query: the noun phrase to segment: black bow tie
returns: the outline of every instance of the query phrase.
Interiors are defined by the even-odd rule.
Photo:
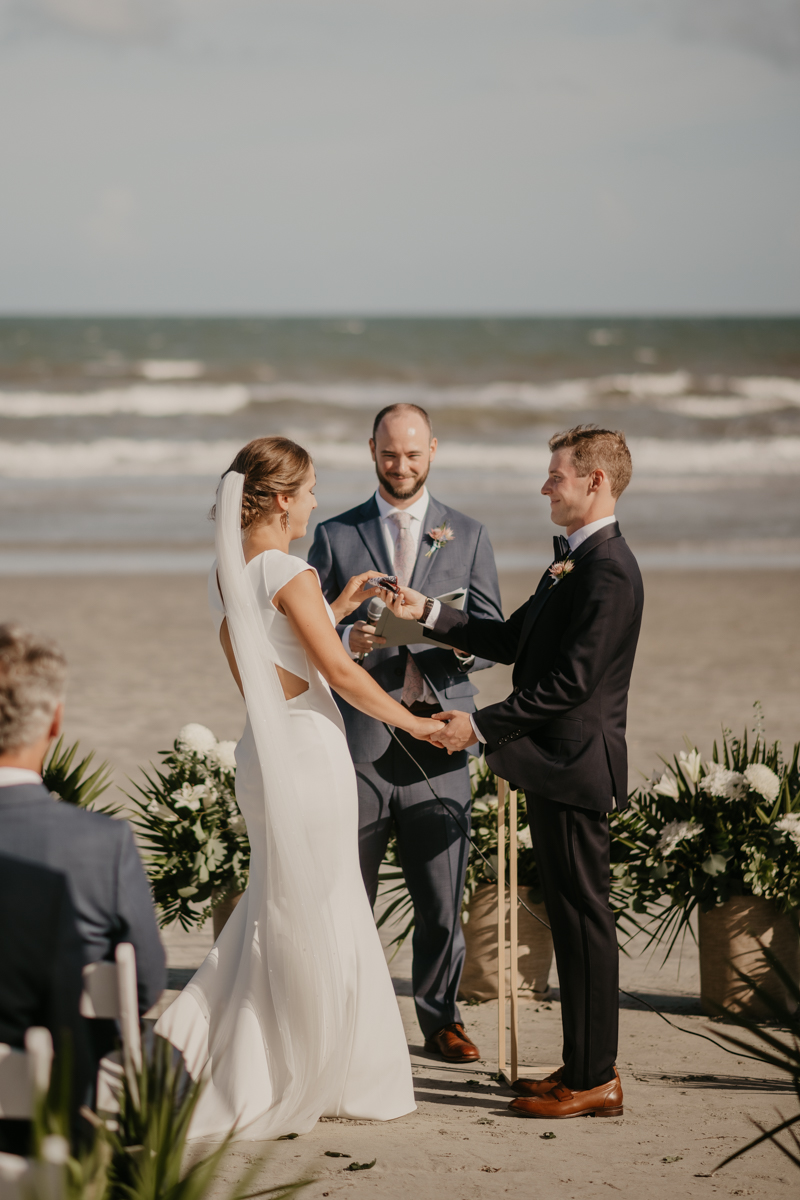
[[[553,538],[554,558],[558,561],[565,559],[570,553],[570,546],[567,538],[562,535],[555,535]]]

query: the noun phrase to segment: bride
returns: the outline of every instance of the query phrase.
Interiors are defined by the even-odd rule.
[[[206,1082],[190,1129],[192,1138],[221,1138],[236,1122],[238,1138],[263,1139],[308,1131],[321,1116],[389,1120],[415,1109],[408,1051],[397,1003],[359,868],[356,779],[331,687],[361,711],[424,739],[442,728],[440,721],[418,718],[386,695],[368,673],[348,658],[334,625],[377,591],[363,588],[370,573],[352,578],[332,608],[324,600],[315,570],[288,553],[290,542],[305,535],[310,514],[316,507],[314,469],[308,452],[284,437],[264,437],[251,442],[239,452],[219,486],[215,508],[217,560],[209,579],[210,600],[228,663],[247,705],[247,722],[236,752],[236,797],[247,825],[251,847],[250,884],[203,965],[156,1025],[156,1032],[181,1050],[191,1075]]]

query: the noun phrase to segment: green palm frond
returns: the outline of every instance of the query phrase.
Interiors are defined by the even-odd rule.
[[[93,750],[73,766],[80,744],[77,740],[72,746],[64,746],[63,734],[51,752],[42,771],[44,785],[61,800],[79,807],[102,812],[112,816],[121,812],[121,807],[113,805],[96,806],[95,801],[111,786],[111,771],[108,763],[104,762],[90,774],[86,774],[95,756]]]

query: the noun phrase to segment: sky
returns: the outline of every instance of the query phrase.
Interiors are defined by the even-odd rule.
[[[126,314],[555,314],[800,313],[800,0],[0,0],[0,313]]]

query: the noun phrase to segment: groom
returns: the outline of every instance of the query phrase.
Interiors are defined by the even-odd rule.
[[[471,794],[467,750],[476,740],[473,734],[455,754],[397,733],[458,819],[458,823],[433,797],[424,776],[383,724],[357,711],[337,696],[358,780],[360,865],[371,903],[375,904],[379,869],[394,825],[404,876],[415,908],[412,979],[417,1014],[427,1050],[455,1063],[479,1059],[479,1050],[466,1035],[456,1001],[465,952],[460,913],[469,848],[463,830],[469,830]],[[402,584],[428,588],[436,596],[466,587],[465,612],[488,621],[503,619],[494,556],[485,528],[478,522],[435,501],[424,486],[437,449],[427,412],[412,404],[395,404],[376,415],[370,446],[380,487],[363,505],[318,525],[308,561],[318,570],[324,594],[329,600],[339,595],[347,579],[371,566],[377,574],[394,574]],[[421,716],[449,708],[472,713],[477,690],[469,673],[492,665],[491,661],[439,646],[389,647],[364,620],[366,604],[339,629],[345,647],[353,657],[366,655],[364,666],[388,693]]]
[[[405,595],[408,615],[424,621],[427,635],[465,651],[514,665],[513,692],[506,700],[475,713],[444,712],[447,728],[435,738],[454,753],[476,737],[486,744],[487,761],[498,775],[525,791],[533,844],[552,932],[561,992],[564,1065],[543,1081],[517,1080],[513,1087],[520,1095],[510,1106],[518,1117],[549,1118],[622,1114],[623,1095],[615,1065],[618,1023],[618,952],[614,917],[609,906],[610,877],[608,811],[627,806],[626,716],[628,691],[642,616],[643,588],[637,562],[621,535],[614,513],[616,501],[631,478],[631,459],[623,434],[586,425],[552,437],[548,478],[541,490],[550,501],[552,521],[568,534],[554,538],[555,561],[542,578],[535,594],[505,622],[479,619],[413,593]]]

